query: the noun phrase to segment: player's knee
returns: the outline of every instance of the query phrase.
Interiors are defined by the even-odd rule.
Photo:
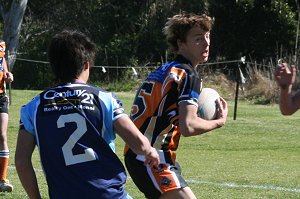
[[[7,140],[6,136],[4,134],[0,133],[0,143],[5,143]]]

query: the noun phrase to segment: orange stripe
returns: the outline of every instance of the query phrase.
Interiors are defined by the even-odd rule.
[[[8,162],[9,158],[0,157],[0,180],[5,180],[7,176],[7,174]]]
[[[172,66],[170,73],[172,73],[176,75],[178,81],[179,80],[180,81],[186,77],[186,73],[184,69],[180,69],[173,67]]]
[[[159,188],[163,193],[176,189],[180,188],[181,187],[177,185],[175,180],[174,177],[175,174],[168,169],[167,165],[162,165],[161,163],[161,167],[158,169],[151,168],[151,171],[156,182]]]

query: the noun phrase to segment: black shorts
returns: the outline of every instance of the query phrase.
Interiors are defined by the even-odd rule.
[[[7,95],[5,94],[0,94],[0,113],[8,113],[8,108],[9,100]]]
[[[186,182],[181,175],[181,170],[180,165],[176,162],[175,164],[162,162],[161,163],[158,169],[150,168],[148,165],[144,167],[144,162],[137,159],[135,154],[130,150],[125,154],[125,164],[128,171],[133,181],[140,191],[144,193],[145,197],[149,199],[158,199],[162,193],[173,190],[183,188],[188,186]]]

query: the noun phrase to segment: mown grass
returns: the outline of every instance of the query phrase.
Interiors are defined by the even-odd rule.
[[[233,111],[234,101],[228,101],[229,105],[229,116],[225,127],[199,136],[186,138],[182,136],[180,145],[177,153],[177,157],[183,171],[183,175],[198,198],[213,199],[236,199],[245,198],[249,199],[264,198],[275,198],[290,199],[300,198],[300,112],[288,117],[281,115],[277,105],[254,105],[244,101],[238,101],[238,110],[236,120],[233,120]],[[14,155],[19,119],[19,108],[40,91],[12,90],[12,104],[10,108],[10,117],[9,122],[8,137],[11,154],[10,166],[8,176],[15,188],[12,193],[1,193],[0,197],[14,199],[25,199],[26,195],[20,183],[15,170],[14,163]],[[39,157],[36,149],[33,158],[38,178],[39,184],[43,198],[48,198],[47,187],[40,164]],[[134,94],[129,92],[118,92],[117,95],[122,101],[128,114],[133,100]],[[135,198],[144,198],[132,182],[129,176],[126,186],[127,191]],[[123,162],[122,154],[124,143],[119,137],[116,141],[117,147],[117,153]]]

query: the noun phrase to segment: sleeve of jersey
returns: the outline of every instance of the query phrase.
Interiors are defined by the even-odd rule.
[[[188,104],[192,104],[198,106],[197,102],[200,94],[201,81],[198,75],[195,71],[184,68],[173,68],[171,72],[173,72],[177,73],[177,78],[180,78],[180,81],[178,81],[179,87],[179,93],[178,104],[182,102],[187,102]]]
[[[123,107],[122,102],[113,94],[112,93],[112,98],[113,114],[113,121],[114,121],[120,117],[126,115],[126,114]]]
[[[122,116],[126,115],[122,106],[122,104],[120,100],[112,93],[106,92],[108,93],[103,92],[99,94],[101,95],[100,100],[101,98],[103,105],[106,107],[103,109],[105,121],[105,125],[111,124],[117,119]],[[112,125],[110,130],[112,131]]]
[[[37,108],[37,103],[39,98],[37,97],[30,102],[22,107],[21,106],[20,115],[20,127],[18,128],[22,129],[26,130],[26,131],[34,136],[35,136],[34,119]]]

